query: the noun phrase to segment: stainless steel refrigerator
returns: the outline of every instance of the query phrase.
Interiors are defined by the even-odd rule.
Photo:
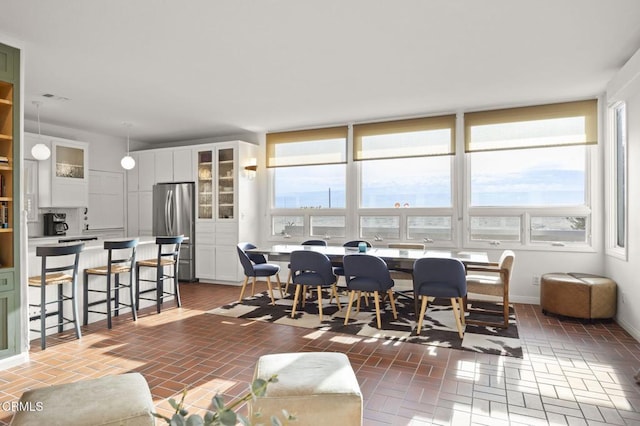
[[[161,236],[184,235],[185,239],[181,247],[179,262],[178,278],[182,281],[195,281],[195,184],[191,182],[177,182],[173,183],[160,183],[153,186],[153,217],[152,228],[154,236]]]

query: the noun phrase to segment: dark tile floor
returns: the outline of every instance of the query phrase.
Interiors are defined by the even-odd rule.
[[[144,310],[136,323],[128,314],[115,319],[113,330],[107,330],[104,320],[83,328],[84,336],[77,341],[72,331],[49,337],[47,350],[41,352],[38,339],[32,342],[29,362],[0,372],[0,425],[9,424],[13,414],[1,408],[18,399],[26,389],[133,371],[141,372],[149,383],[158,412],[168,413],[168,397],[179,397],[184,388],[188,388],[187,401],[194,413],[209,408],[210,398],[219,391],[229,400],[245,393],[258,357],[267,353],[301,351],[340,351],[349,356],[364,396],[364,425],[613,425],[640,425],[640,388],[631,378],[640,365],[640,344],[615,323],[584,323],[544,316],[536,305],[516,305],[517,320],[525,354],[521,359],[368,339],[346,339],[337,334],[210,315],[205,312],[237,298],[239,287],[205,284],[184,284],[182,288],[183,307],[166,306],[158,316],[153,309]]]

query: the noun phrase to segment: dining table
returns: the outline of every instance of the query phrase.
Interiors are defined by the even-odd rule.
[[[489,264],[487,252],[475,251],[436,249],[413,249],[378,247],[367,247],[364,253],[380,257],[387,265],[390,270],[412,270],[415,260],[426,257],[449,258],[458,259],[466,266],[472,265],[485,266]],[[301,245],[289,244],[276,244],[268,247],[259,247],[247,250],[247,253],[253,253],[265,255],[271,261],[289,261],[291,253],[298,250],[315,251],[325,254],[334,265],[340,265],[345,255],[359,253],[359,247]]]

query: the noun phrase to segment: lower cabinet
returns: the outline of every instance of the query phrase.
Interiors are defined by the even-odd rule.
[[[15,308],[16,294],[14,287],[14,281],[13,272],[0,272],[0,359],[17,352],[17,344],[19,331],[18,326],[18,317],[20,310]]]
[[[243,275],[236,248],[238,235],[237,226],[235,222],[228,223],[196,222],[196,277],[202,281],[208,281],[237,282],[243,280]]]

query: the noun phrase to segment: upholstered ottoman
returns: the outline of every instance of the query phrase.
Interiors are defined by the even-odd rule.
[[[354,372],[346,355],[341,353],[321,352],[310,352],[308,353],[287,353],[266,355],[259,358],[253,377],[268,380],[274,374],[278,374],[278,382],[269,384],[265,395],[252,401],[249,406],[250,421],[255,422],[255,413],[260,412],[261,418],[260,423],[270,424],[269,418],[274,415],[283,421],[282,409],[286,410],[297,418],[295,425],[362,425],[362,395]]]
[[[155,420],[152,414],[154,407],[148,384],[140,373],[128,373],[121,375],[107,376],[96,379],[41,388],[25,392],[20,399],[22,410],[15,413],[11,426],[35,425],[94,426],[102,425],[145,426],[155,426]]]
[[[542,275],[541,282],[541,305],[543,314],[552,313],[565,316],[586,319],[600,319],[611,318],[616,315],[617,295],[617,287],[615,282],[608,278],[596,275],[581,273],[551,273]]]

